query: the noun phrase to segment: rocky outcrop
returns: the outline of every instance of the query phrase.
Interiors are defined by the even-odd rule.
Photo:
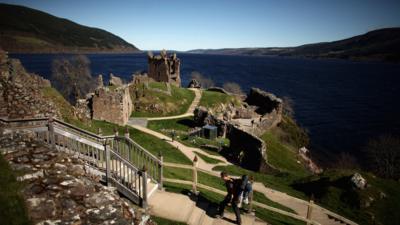
[[[49,81],[37,75],[26,72],[19,60],[13,59],[9,59],[3,51],[0,55],[0,117],[16,118],[33,117],[61,116],[61,115],[54,103],[45,98],[42,90],[51,87],[50,81]]]
[[[367,184],[367,180],[360,175],[359,173],[355,173],[351,178],[351,181],[353,185],[357,188],[362,190],[366,188]]]
[[[22,191],[27,207],[29,217],[34,224],[139,224],[143,218],[138,210],[134,210],[124,199],[120,197],[113,188],[109,188],[102,185],[98,182],[100,178],[88,172],[88,167],[79,159],[67,154],[53,150],[45,145],[34,140],[34,134],[30,132],[17,132],[12,133],[4,129],[0,138],[0,151],[9,162],[12,168],[18,175],[17,180],[25,183]]]
[[[123,85],[123,83],[121,79],[122,78],[118,78],[120,77],[115,76],[111,73],[110,75],[109,86],[116,86],[118,87]]]
[[[193,79],[189,82],[188,87],[189,88],[201,88],[201,84],[195,79]]]

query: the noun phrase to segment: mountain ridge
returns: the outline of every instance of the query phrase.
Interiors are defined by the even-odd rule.
[[[294,47],[277,47],[243,48],[204,49],[196,49],[187,51],[188,53],[205,54],[234,55],[272,56],[289,56],[313,58],[332,58],[358,60],[368,60],[392,62],[400,62],[400,27],[396,27],[392,28],[384,28],[368,32],[364,34],[336,41],[328,42],[322,42],[302,45]]]
[[[70,20],[58,17],[42,11],[22,6],[6,4],[0,3],[0,48],[11,53],[123,53],[140,52],[138,48],[119,37],[109,32],[102,29],[81,25]]]

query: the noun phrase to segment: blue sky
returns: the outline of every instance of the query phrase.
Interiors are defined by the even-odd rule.
[[[89,26],[102,28],[119,36],[143,50],[169,49],[184,50],[203,48],[252,47],[285,47],[317,42],[338,40],[367,32],[379,28],[400,26],[400,0],[294,0],[278,0],[274,1],[264,0],[199,0],[195,1],[187,0],[163,0],[157,1],[147,0],[105,1],[83,0],[79,1],[73,0],[64,1],[58,0],[24,0],[4,1],[0,0],[0,2],[22,5],[45,11],[56,16],[66,18],[78,23]]]

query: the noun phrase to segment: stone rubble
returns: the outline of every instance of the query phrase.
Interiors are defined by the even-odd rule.
[[[105,186],[99,183],[98,179],[94,179],[92,174],[88,174],[83,161],[71,155],[53,150],[41,143],[35,141],[34,133],[28,131],[10,132],[6,130],[0,130],[1,134],[0,139],[0,151],[4,156],[18,176],[18,180],[24,182],[23,195],[26,201],[29,216],[34,224],[129,224],[139,224],[141,220],[141,214],[138,209],[133,210],[127,202],[117,194],[116,190]],[[150,220],[147,224],[151,224]]]

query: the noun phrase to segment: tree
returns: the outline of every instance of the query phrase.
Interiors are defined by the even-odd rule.
[[[335,165],[336,168],[345,169],[356,169],[359,167],[358,164],[357,160],[354,156],[347,152],[341,152],[338,157],[336,162]]]
[[[198,81],[201,85],[201,87],[206,89],[214,86],[214,82],[209,78],[204,77],[202,74],[196,71],[193,71],[191,74],[191,78]]]
[[[240,85],[234,82],[228,82],[223,85],[223,89],[224,89],[229,92],[235,94],[240,95],[244,95],[244,93],[241,88]]]
[[[366,147],[365,151],[367,159],[368,167],[375,173],[380,176],[387,178],[400,179],[400,137],[397,137],[389,135],[383,135],[376,139],[370,140]]]
[[[76,56],[60,58],[53,60],[52,65],[52,70],[51,81],[53,85],[73,106],[76,102],[77,98],[81,98],[88,93],[93,91],[97,84],[95,78],[91,77],[90,64],[90,60],[86,56],[82,55],[76,55]]]

